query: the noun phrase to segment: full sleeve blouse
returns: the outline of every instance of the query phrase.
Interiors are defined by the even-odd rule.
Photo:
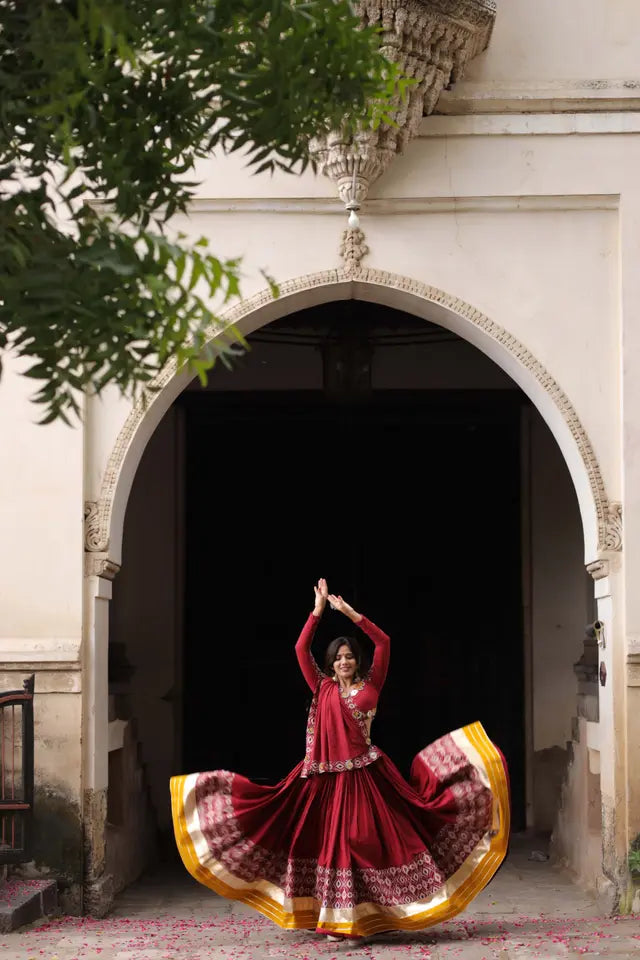
[[[378,759],[380,752],[371,742],[369,731],[388,669],[390,642],[388,635],[364,616],[356,625],[373,640],[375,650],[372,666],[363,680],[354,686],[347,697],[342,695],[340,684],[325,675],[319,668],[310,651],[311,643],[320,618],[311,613],[296,644],[296,652],[302,672],[313,694],[307,725],[305,757],[301,775],[305,777],[316,774],[342,772],[362,767]]]

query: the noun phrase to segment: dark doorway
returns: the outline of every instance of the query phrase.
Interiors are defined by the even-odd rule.
[[[313,602],[312,586],[319,576],[392,635],[392,655],[389,675],[372,736],[407,776],[411,759],[423,746],[450,730],[479,719],[507,757],[512,778],[514,829],[524,828],[524,717],[520,534],[520,409],[524,399],[519,391],[426,391],[374,393],[364,404],[348,405],[330,402],[322,393],[185,393],[181,399],[186,419],[186,601],[184,747],[183,772],[226,767],[255,779],[276,781],[302,758],[309,694],[297,668],[293,646]],[[330,638],[352,626],[338,614],[327,611],[314,645],[318,660]]]

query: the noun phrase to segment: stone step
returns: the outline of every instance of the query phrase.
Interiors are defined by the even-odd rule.
[[[58,912],[57,885],[55,880],[35,879],[26,880],[15,877],[10,877],[5,881],[0,880],[0,932],[7,933],[15,930],[19,927]]]

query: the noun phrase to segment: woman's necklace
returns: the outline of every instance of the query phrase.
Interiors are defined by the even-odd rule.
[[[364,680],[360,680],[357,684],[352,685],[347,691],[340,687],[340,694],[342,698],[346,699],[351,696],[352,697],[356,695],[364,686]]]

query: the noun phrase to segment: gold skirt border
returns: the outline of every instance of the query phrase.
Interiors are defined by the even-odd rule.
[[[313,898],[289,898],[275,885],[263,879],[248,883],[234,876],[219,862],[212,859],[200,830],[195,801],[195,775],[177,776],[171,779],[172,813],[176,842],[185,867],[194,878],[223,897],[244,902],[281,927],[288,929],[314,929],[343,935],[362,936],[389,930],[417,930],[440,923],[463,911],[492,878],[506,855],[509,836],[509,789],[501,757],[480,723],[474,723],[454,732],[452,736],[490,786],[494,799],[494,829],[484,837],[453,876],[433,896],[415,903],[392,907],[367,902],[350,909],[325,909]]]

